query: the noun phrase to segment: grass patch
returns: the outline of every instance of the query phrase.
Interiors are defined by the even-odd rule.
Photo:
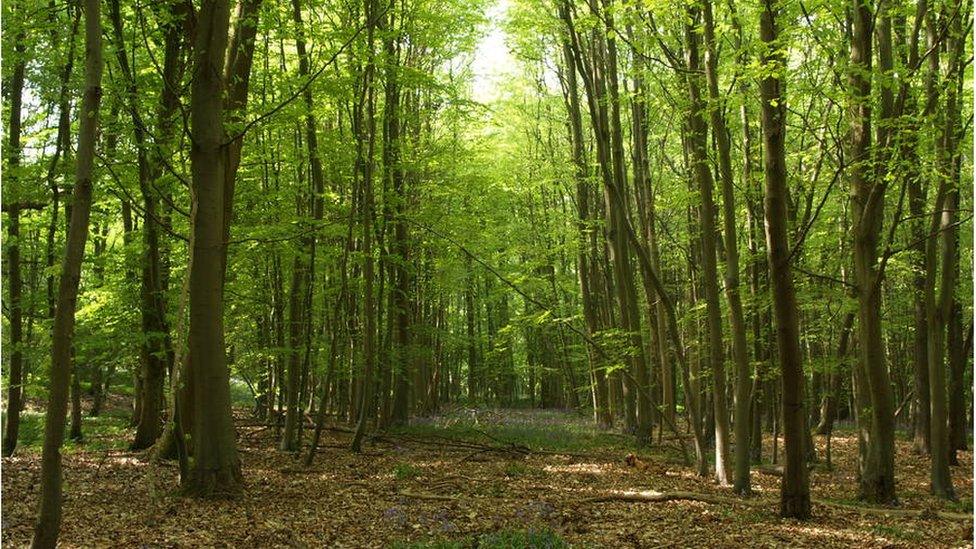
[[[66,421],[64,447],[65,452],[119,450],[127,448],[130,441],[129,414],[126,410],[112,410],[95,417],[83,415],[82,422],[82,431],[84,438],[81,442],[71,441],[68,437],[70,426],[70,414]],[[32,410],[25,410],[21,412],[18,436],[18,452],[40,452],[43,445],[45,422],[45,413]]]
[[[973,509],[973,499],[969,497],[962,497],[957,501],[951,501],[946,503],[947,509],[948,509],[954,512],[965,513],[972,513]]]
[[[421,468],[409,463],[398,463],[393,468],[393,475],[398,480],[409,480],[418,477],[422,472]]]
[[[400,549],[563,549],[571,546],[558,534],[549,529],[529,529],[527,530],[503,530],[468,536],[459,540],[447,540],[439,539],[408,543],[401,542],[394,544],[393,548]]]
[[[505,410],[486,417],[474,416],[456,412],[394,429],[390,432],[398,434],[427,437],[446,437],[450,439],[475,442],[491,445],[521,445],[533,450],[558,451],[581,453],[597,449],[630,451],[636,448],[633,438],[610,432],[602,431],[595,427],[588,417],[572,417],[562,411],[533,411]]]
[[[504,474],[509,477],[514,478],[523,477],[529,474],[530,468],[525,463],[514,461],[509,461],[504,469]]]
[[[918,542],[924,539],[920,533],[911,530],[907,530],[898,526],[879,524],[871,526],[871,532],[876,535],[894,541]]]

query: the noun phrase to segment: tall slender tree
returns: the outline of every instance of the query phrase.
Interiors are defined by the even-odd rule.
[[[86,0],[83,5],[85,22],[85,82],[78,138],[78,148],[70,223],[61,272],[53,326],[50,371],[50,384],[46,417],[42,460],[40,508],[32,542],[33,548],[52,548],[56,546],[60,530],[62,514],[62,473],[60,449],[63,441],[69,384],[72,370],[72,348],[77,300],[81,275],[81,268],[88,235],[93,190],[95,151],[102,91],[101,84],[104,64],[103,60],[100,0]]]
[[[782,407],[786,461],[781,487],[780,512],[782,517],[802,519],[809,518],[811,509],[808,473],[806,469],[804,383],[796,297],[790,264],[791,254],[788,231],[789,213],[785,147],[786,135],[786,105],[784,73],[787,66],[777,20],[780,9],[775,0],[764,0],[760,18],[760,36],[766,47],[763,60],[764,75],[760,82],[765,182],[765,216],[767,251],[782,384]]]

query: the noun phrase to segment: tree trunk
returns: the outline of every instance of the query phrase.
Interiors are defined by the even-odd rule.
[[[7,186],[14,191],[5,194],[9,205],[7,224],[7,253],[8,271],[7,276],[10,337],[10,355],[7,403],[5,418],[6,422],[2,446],[2,456],[7,457],[12,455],[17,445],[23,389],[23,331],[22,284],[20,254],[20,217],[21,207],[19,203],[21,140],[22,99],[25,80],[26,56],[23,31],[18,31],[15,39],[14,52],[14,67],[7,96],[10,103],[10,120],[8,128],[9,148]]]
[[[849,156],[852,191],[852,212],[854,220],[854,243],[853,250],[858,302],[859,368],[864,383],[861,387],[869,402],[869,417],[860,417],[862,425],[870,425],[870,434],[866,441],[866,453],[862,461],[859,494],[861,498],[874,503],[896,503],[894,471],[894,423],[891,385],[886,363],[882,338],[880,276],[877,247],[883,221],[885,180],[874,178],[871,163],[871,125],[872,99],[871,95],[873,3],[868,0],[853,3],[853,31],[851,39],[851,139]]]
[[[562,46],[566,85],[566,97],[572,157],[575,166],[579,249],[577,263],[577,275],[580,287],[584,318],[588,334],[593,337],[600,328],[598,316],[591,287],[595,284],[592,279],[595,245],[591,246],[591,240],[595,241],[595,231],[588,225],[593,222],[590,218],[589,203],[590,193],[587,183],[588,171],[584,138],[577,76],[570,43],[565,40]],[[592,350],[587,348],[590,370],[593,381],[593,401],[595,418],[600,428],[606,429],[612,426],[613,420],[608,401],[609,395],[604,365]],[[560,10],[566,9],[561,5]]]
[[[723,111],[723,102],[719,89],[717,58],[711,0],[704,0],[704,37],[706,46],[705,61],[706,75],[709,98],[709,113],[719,157],[719,169],[722,185],[724,244],[726,254],[725,291],[729,307],[730,323],[732,334],[732,351],[735,367],[735,456],[734,491],[741,494],[750,494],[750,463],[749,459],[751,386],[752,382],[747,348],[745,323],[739,287],[739,260],[733,175],[730,151],[730,138]]]
[[[952,264],[955,251],[953,242],[956,183],[944,179],[940,182],[933,215],[930,234],[943,233],[929,239],[926,246],[926,305],[928,324],[928,359],[930,398],[931,490],[937,497],[954,500],[955,496],[949,466],[949,456],[951,449],[947,424],[948,416],[945,377],[945,335],[948,317],[951,312],[955,273]],[[936,273],[941,274],[941,286],[936,294]],[[939,256],[941,251],[941,268],[939,272]]]
[[[134,134],[137,150],[137,159],[144,212],[140,304],[144,342],[141,349],[141,372],[139,389],[138,426],[135,437],[130,447],[134,450],[147,448],[153,445],[161,432],[161,418],[164,401],[163,388],[167,363],[171,363],[173,354],[166,317],[161,275],[158,200],[154,187],[162,172],[161,163],[173,133],[173,117],[178,106],[177,88],[181,77],[181,45],[183,38],[183,25],[181,16],[164,23],[165,43],[161,100],[158,110],[156,137],[158,145],[154,162],[149,157],[146,123],[142,117],[139,102],[139,92],[126,53],[119,0],[111,0],[110,11],[117,62],[126,84],[128,110],[133,120]]]
[[[913,355],[914,387],[913,450],[920,454],[928,454],[930,446],[929,441],[930,412],[928,366],[927,360],[928,326],[925,305],[925,225],[924,218],[925,198],[922,190],[921,177],[912,177],[908,183],[909,203],[912,231],[912,238],[916,243],[913,247],[913,313],[914,335]]]
[[[949,430],[950,446],[953,456],[957,450],[968,450],[968,433],[970,428],[966,415],[966,393],[965,372],[971,352],[966,342],[971,341],[971,337],[965,337],[962,318],[963,308],[959,302],[955,300],[949,323],[948,342],[950,378],[949,407]],[[957,262],[954,267],[958,269],[958,252],[957,248]],[[970,323],[970,331],[973,325]]]
[[[374,268],[373,245],[375,210],[374,188],[375,100],[374,80],[375,62],[374,41],[378,6],[376,0],[366,0],[365,14],[367,34],[367,59],[362,82],[365,106],[365,113],[361,113],[357,135],[358,161],[361,171],[363,198],[362,211],[362,240],[364,292],[363,304],[364,327],[363,346],[364,362],[358,422],[350,449],[357,453],[361,452],[367,423],[372,415],[373,403],[373,380],[376,355],[376,310],[374,290]]]
[[[474,274],[470,257],[466,257],[465,262],[466,269],[464,299],[467,343],[467,364],[468,370],[467,381],[469,402],[473,403],[478,396],[480,382],[479,378],[481,366],[479,362],[478,342],[476,336],[476,317],[474,289]]]
[[[690,160],[701,198],[701,213],[702,275],[705,292],[708,345],[708,354],[713,386],[712,396],[714,420],[715,464],[715,479],[721,485],[729,484],[729,411],[726,401],[726,392],[720,304],[718,284],[715,219],[716,211],[713,195],[714,184],[707,157],[707,125],[703,116],[706,106],[701,96],[699,45],[697,31],[690,22],[698,19],[698,9],[692,6],[688,11],[689,22],[685,26],[686,62],[688,73],[686,77],[691,110],[688,116],[690,134],[688,138]]]
[[[46,417],[41,473],[41,502],[32,545],[36,548],[55,548],[60,529],[62,506],[61,449],[71,371],[71,351],[82,260],[88,235],[93,183],[92,179],[101,93],[101,81],[103,66],[100,13],[100,1],[86,0],[84,4],[86,57],[84,95],[82,105],[72,211],[62,267],[52,334],[52,347],[50,374],[50,388]]]
[[[949,467],[950,455],[954,453],[949,437],[947,395],[945,380],[946,329],[949,324],[953,306],[953,294],[956,282],[956,217],[959,204],[958,175],[956,168],[956,134],[960,125],[960,118],[956,80],[964,50],[961,23],[954,20],[949,27],[948,54],[948,77],[945,87],[945,108],[943,113],[936,113],[941,131],[935,147],[938,166],[938,188],[930,223],[925,255],[926,273],[925,299],[928,325],[928,340],[927,344],[930,399],[930,440],[931,490],[938,497],[952,500],[956,499]],[[933,50],[938,50],[938,31],[933,17],[929,17],[928,33],[929,45]],[[939,51],[933,51],[929,60],[932,76],[939,75]]]
[[[777,74],[783,74],[786,64],[783,51],[778,45],[777,8],[772,0],[764,0],[760,21],[761,38],[768,48],[762,62],[769,72],[760,82],[764,154],[766,238],[779,358],[782,375],[782,404],[786,461],[781,488],[780,514],[785,518],[808,519],[811,509],[804,432],[806,425],[804,405],[804,377],[799,344],[799,328],[796,299],[790,264],[791,255],[788,231],[787,180],[785,154],[785,129],[786,109],[784,92],[785,84]]]
[[[189,379],[193,400],[192,436],[194,461],[189,476],[183,483],[183,492],[198,497],[231,497],[241,494],[242,475],[231,412],[229,377],[224,346],[222,281],[223,269],[225,195],[224,188],[227,163],[224,150],[223,109],[224,78],[223,73],[229,23],[229,8],[227,0],[204,0],[198,14],[194,47],[190,110],[192,187],[196,209],[192,224],[193,235],[192,264],[189,283]]]
[[[851,312],[846,315],[841,331],[837,353],[838,365],[829,373],[827,385],[822,401],[819,423],[816,428],[816,434],[830,436],[837,416],[837,402],[841,385],[843,362],[846,358],[849,348],[855,313]]]
[[[289,297],[288,344],[287,352],[288,354],[285,421],[279,449],[286,452],[293,452],[298,450],[297,437],[298,425],[301,420],[300,406],[299,401],[301,366],[301,348],[305,311],[304,286],[306,281],[308,267],[307,260],[304,256],[305,250],[299,248],[293,260],[291,285]]]

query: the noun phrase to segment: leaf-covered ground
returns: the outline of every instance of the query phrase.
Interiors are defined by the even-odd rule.
[[[657,447],[635,452],[646,467],[629,467],[623,458],[633,450],[627,437],[595,431],[586,417],[554,412],[501,410],[489,411],[462,410],[370,439],[363,456],[344,449],[351,435],[340,430],[329,431],[312,468],[304,469],[299,460],[275,450],[274,431],[241,416],[237,432],[246,480],[246,496],[236,501],[197,501],[173,496],[177,478],[175,465],[150,465],[142,455],[121,450],[130,431],[119,429],[95,433],[86,445],[68,447],[65,457],[65,511],[61,540],[65,547],[128,547],[132,546],[341,547],[417,546],[436,547],[549,545],[563,540],[574,547],[665,547],[669,546],[942,547],[972,546],[972,520],[889,516],[833,506],[813,505],[814,519],[801,523],[776,517],[779,477],[753,472],[754,498],[747,503],[715,504],[687,501],[654,503],[586,502],[585,498],[612,493],[686,491],[732,496],[731,491],[697,477],[682,461],[677,440],[666,437]],[[2,543],[6,548],[29,544],[39,492],[40,457],[36,447],[29,446],[3,461]],[[911,453],[908,441],[899,440],[897,462],[899,496],[905,509],[970,513],[972,505],[972,453],[962,452],[952,477],[961,502],[945,505],[927,494],[928,461]],[[810,475],[815,499],[852,504],[857,439],[848,431],[833,437],[833,472],[819,465]],[[772,441],[767,439],[764,450],[768,458]]]

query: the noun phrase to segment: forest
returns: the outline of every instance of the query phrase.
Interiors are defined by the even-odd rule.
[[[12,547],[396,547],[401,548],[646,547],[973,547],[973,4],[971,0],[452,0],[8,0],[2,3],[2,544]]]

